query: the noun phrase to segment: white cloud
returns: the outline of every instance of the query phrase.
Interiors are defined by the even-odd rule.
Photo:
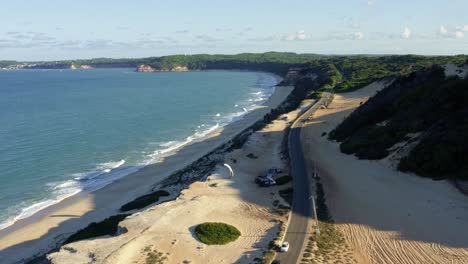
[[[251,41],[266,42],[272,41],[276,40],[276,36],[272,35],[269,36],[259,37],[248,38],[247,40]]]
[[[462,30],[460,27],[455,28],[457,29],[452,28],[448,28],[442,25],[441,25],[439,29],[438,34],[440,37],[447,38],[451,38],[460,39],[464,38],[464,33],[466,25]]]
[[[410,39],[412,35],[412,34],[411,30],[407,27],[405,27],[404,32],[403,30],[402,37],[405,39]]]
[[[354,39],[361,40],[364,38],[364,33],[362,32],[355,32],[354,35]]]
[[[297,36],[296,34],[297,39],[302,40],[303,40],[307,38],[307,35],[306,35],[304,30],[301,30],[297,32]]]
[[[439,34],[443,35],[447,35],[448,33],[448,31],[445,26],[441,25],[439,29]]]
[[[376,0],[368,0],[367,3],[367,5],[371,6],[374,5],[375,1]]]
[[[309,38],[309,37],[305,32],[305,30],[300,30],[296,32],[296,33],[288,35],[283,37],[283,40],[290,41],[301,40],[305,40]]]

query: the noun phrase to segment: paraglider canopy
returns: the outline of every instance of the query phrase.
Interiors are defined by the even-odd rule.
[[[234,176],[234,172],[232,168],[229,164],[225,163],[223,165],[229,169],[230,173],[230,177],[233,177]]]

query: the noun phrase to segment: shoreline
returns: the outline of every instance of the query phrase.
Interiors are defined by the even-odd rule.
[[[172,155],[181,149],[195,142],[211,137],[212,134],[216,134],[218,130],[225,126],[242,119],[248,113],[252,111],[268,101],[275,91],[276,85],[280,83],[282,78],[276,74],[260,71],[244,71],[253,73],[266,75],[273,78],[276,84],[272,85],[258,86],[263,90],[262,95],[267,95],[261,99],[263,100],[251,99],[254,104],[240,111],[229,113],[226,115],[227,119],[220,120],[216,125],[210,126],[206,126],[205,130],[200,131],[196,131],[185,139],[177,140],[176,139],[166,142],[171,144],[163,148],[154,150],[151,158],[140,164],[137,164],[126,167],[122,170],[113,170],[121,167],[112,168],[109,177],[103,179],[95,186],[87,186],[85,178],[81,189],[70,193],[64,193],[58,196],[48,198],[47,200],[42,200],[26,206],[22,208],[20,212],[16,215],[7,219],[0,223],[0,238],[3,231],[23,220],[26,220],[34,216],[51,207],[61,203],[68,199],[88,193],[91,193],[107,186],[122,178],[129,176],[149,165],[162,162],[166,158]],[[98,171],[84,172],[86,176],[90,173],[102,174],[103,172]],[[265,77],[257,76],[258,81]],[[71,180],[66,179],[62,184]],[[230,70],[234,72],[238,72],[238,70]]]
[[[121,205],[151,191],[152,187],[163,182],[176,172],[180,171],[207,154],[225,144],[263,118],[265,114],[282,103],[292,91],[291,87],[275,87],[274,91],[265,102],[243,116],[238,120],[231,122],[202,138],[196,139],[180,148],[174,150],[169,156],[162,158],[162,162],[148,165],[133,173],[121,178],[98,190],[89,193],[83,192],[67,198],[38,212],[27,218],[18,220],[12,225],[0,231],[0,239],[4,242],[0,248],[0,256],[4,255],[14,261],[32,258],[45,253],[59,245],[64,238],[91,223],[99,221],[109,216],[116,214]],[[279,84],[282,78],[272,73],[266,73],[275,78]],[[174,198],[171,192],[171,196],[164,200]]]

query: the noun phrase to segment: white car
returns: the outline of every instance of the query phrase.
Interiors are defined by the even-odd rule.
[[[287,241],[283,242],[283,243],[280,248],[280,252],[287,252],[289,249],[289,242],[285,242]]]

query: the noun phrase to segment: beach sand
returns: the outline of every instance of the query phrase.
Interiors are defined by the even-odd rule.
[[[411,174],[396,171],[387,160],[378,161],[358,160],[355,156],[342,154],[337,143],[329,141],[322,133],[329,132],[357,107],[382,87],[383,83],[378,82],[351,93],[337,94],[328,109],[321,109],[316,112],[313,119],[308,122],[302,132],[304,150],[309,166],[317,165],[325,191],[327,204],[339,230],[342,232],[358,263],[468,263],[468,198],[462,194],[448,181],[436,181]]]
[[[117,214],[120,206],[150,191],[153,186],[176,171],[185,167],[211,151],[216,147],[223,144],[264,116],[268,112],[280,104],[292,92],[293,87],[278,87],[268,101],[247,114],[240,120],[223,127],[207,138],[194,142],[179,150],[175,154],[164,159],[163,162],[150,165],[103,188],[94,192],[79,194],[43,210],[29,218],[18,221],[13,225],[0,231],[0,259],[6,263],[20,262],[33,256],[43,254],[56,247],[69,235],[86,226],[90,223],[100,221],[112,215]],[[173,199],[174,195],[165,199]]]
[[[226,154],[225,159],[234,169],[235,175],[231,178],[227,169],[221,165],[209,176],[207,181],[193,183],[175,200],[151,207],[124,220],[119,226],[128,231],[117,236],[76,242],[67,245],[58,252],[48,255],[53,263],[88,263],[93,258],[96,263],[145,263],[147,253],[156,250],[168,258],[166,263],[253,263],[255,258],[261,258],[268,245],[276,236],[279,226],[277,220],[286,221],[286,216],[279,215],[274,209],[274,201],[284,202],[278,194],[278,190],[289,188],[290,184],[265,188],[258,187],[254,182],[256,176],[265,174],[270,167],[278,167],[283,169],[283,174],[287,174],[287,165],[281,158],[281,146],[286,128],[300,111],[296,110],[274,121],[263,129],[252,134],[243,147]],[[223,222],[233,225],[239,229],[242,235],[239,239],[226,245],[216,245],[208,246],[198,241],[194,234],[194,227],[203,222]],[[247,157],[248,154],[253,154],[254,158]]]

